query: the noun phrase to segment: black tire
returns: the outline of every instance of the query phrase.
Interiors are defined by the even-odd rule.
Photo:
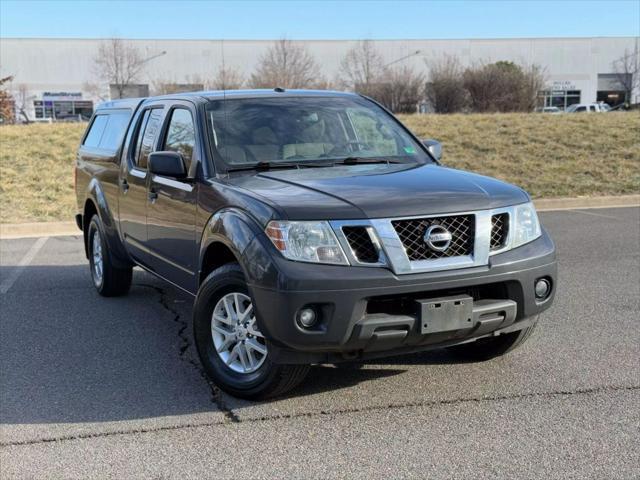
[[[449,352],[462,359],[473,361],[484,361],[507,354],[509,352],[519,347],[530,338],[535,328],[535,324],[522,330],[497,336],[480,339],[474,342],[448,347]]]
[[[129,292],[132,281],[132,267],[121,268],[114,265],[106,240],[102,223],[98,215],[94,215],[91,219],[88,227],[87,238],[87,250],[89,254],[89,258],[91,274],[94,285],[99,294],[106,297],[122,296]],[[102,263],[102,276],[97,275],[94,253],[94,243],[96,240],[100,242]]]
[[[250,296],[242,270],[237,263],[230,263],[215,270],[204,280],[198,292],[194,307],[194,337],[200,360],[210,380],[223,390],[236,397],[254,400],[275,397],[284,394],[297,386],[306,376],[309,370],[309,365],[278,365],[271,362],[268,353],[260,367],[249,373],[243,373],[232,370],[222,359],[217,352],[212,337],[212,317],[214,309],[219,300],[229,293],[241,293]]]

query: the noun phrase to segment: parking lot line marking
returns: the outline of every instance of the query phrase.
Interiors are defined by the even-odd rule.
[[[619,218],[615,216],[611,215],[607,215],[591,212],[584,211],[579,209],[574,209],[570,211],[572,211],[578,213],[580,213],[586,215],[595,216],[610,219],[614,219],[619,220]]]
[[[0,283],[0,294],[6,294],[21,274],[25,267],[29,265],[48,239],[48,237],[42,237],[37,239],[13,270],[9,276]]]

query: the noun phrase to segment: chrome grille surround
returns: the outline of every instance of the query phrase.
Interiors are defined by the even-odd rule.
[[[515,230],[513,223],[515,218],[514,207],[504,207],[499,209],[444,213],[409,217],[363,220],[349,220],[329,221],[351,265],[366,267],[387,267],[398,275],[480,267],[486,267],[489,263],[490,256],[506,251],[510,248],[512,237],[511,232]],[[422,220],[461,216],[471,216],[475,221],[473,232],[473,247],[468,254],[427,259],[411,260],[403,243],[394,226],[394,222],[409,220]],[[378,263],[364,263],[358,260],[343,230],[344,226],[356,226],[365,227],[375,247],[379,253]],[[492,217],[504,213],[508,214],[508,226],[506,239],[502,248],[491,251]]]
[[[361,263],[378,263],[380,254],[379,250],[372,239],[372,237],[368,227],[346,225],[342,227],[342,231],[346,238],[353,254]]]
[[[502,249],[506,244],[509,231],[509,213],[504,212],[502,213],[492,215],[492,225],[490,247],[492,252]]]

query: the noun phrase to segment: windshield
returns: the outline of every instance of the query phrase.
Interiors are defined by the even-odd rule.
[[[231,99],[211,101],[207,108],[207,118],[211,143],[215,148],[217,161],[223,161],[227,170],[238,169],[264,162],[275,165],[282,162],[294,166],[321,161],[325,161],[329,164],[355,158],[396,162],[424,163],[430,160],[421,148],[390,115],[373,103],[362,98],[328,97],[300,97]]]

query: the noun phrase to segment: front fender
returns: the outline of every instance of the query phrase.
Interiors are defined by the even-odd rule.
[[[203,262],[207,249],[214,243],[222,243],[232,252],[240,264],[246,275],[248,268],[243,259],[243,254],[246,248],[256,236],[262,232],[258,222],[245,212],[236,208],[225,208],[212,215],[204,228],[200,244],[199,263],[202,269]]]

